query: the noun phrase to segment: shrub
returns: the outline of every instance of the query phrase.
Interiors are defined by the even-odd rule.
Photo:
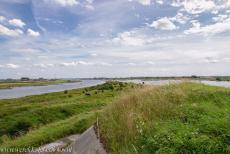
[[[10,129],[9,127],[8,134],[11,136],[17,136],[23,133],[27,132],[32,125],[31,123],[25,120],[20,120],[22,121],[17,121]]]
[[[65,89],[64,94],[68,94],[68,90],[66,90]]]

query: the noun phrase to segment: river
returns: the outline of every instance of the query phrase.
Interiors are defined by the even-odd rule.
[[[21,87],[17,87],[10,89],[4,89],[0,90],[0,99],[9,99],[22,97],[26,96],[42,94],[47,93],[58,92],[66,90],[78,89],[81,88],[93,86],[104,83],[106,81],[100,80],[83,80],[80,82],[68,83],[52,85],[42,86],[31,86]]]

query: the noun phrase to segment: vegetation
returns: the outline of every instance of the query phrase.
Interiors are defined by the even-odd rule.
[[[95,79],[99,79],[116,80],[201,80],[218,81],[230,81],[230,76],[199,76],[193,75],[191,76],[166,76],[150,77],[141,77],[143,76],[138,77],[134,77],[118,78],[93,78]]]
[[[0,148],[19,147],[27,147],[32,146],[37,147],[44,144],[66,136],[70,134],[80,133],[86,129],[95,122],[95,115],[99,112],[116,97],[122,92],[127,90],[135,85],[126,83],[112,82],[107,82],[107,83],[100,85],[83,89],[71,90],[60,92],[25,97],[16,99],[6,100],[0,100]]]
[[[99,124],[100,122],[101,139],[107,149],[110,153],[121,154],[133,154],[137,153],[148,154],[152,153],[165,154],[176,154],[180,153],[187,154],[201,154],[205,153],[212,154],[230,154],[230,89],[204,85],[203,84],[189,83],[182,83],[180,84],[174,84],[163,86],[146,86],[142,89],[138,89],[124,96],[107,107],[105,111],[101,115]]]
[[[80,82],[78,81],[62,80],[61,79],[55,80],[44,80],[46,79],[38,80],[29,80],[31,79],[26,80],[22,79],[24,80],[1,80],[0,83],[0,89],[10,89],[15,87],[32,86],[44,86],[54,84],[59,84],[71,82]]]

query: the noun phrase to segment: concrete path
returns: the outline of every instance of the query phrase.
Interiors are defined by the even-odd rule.
[[[36,149],[36,152],[32,152],[29,154],[46,154],[50,153],[55,154],[106,154],[106,151],[105,151],[96,134],[93,126],[92,126],[80,135],[78,134],[67,137],[54,142],[49,144],[47,144]]]
[[[81,135],[78,140],[77,140],[72,144],[68,147],[66,148],[72,148],[72,154],[106,154],[106,152],[103,147],[98,138],[93,127],[94,126],[92,126]],[[67,153],[62,153],[65,154]]]
[[[54,152],[52,153],[57,153],[57,154],[61,153],[62,148],[63,149],[67,149],[65,148],[69,146],[73,143],[77,141],[75,140],[78,140],[81,135],[79,134],[75,134],[77,135],[72,135],[61,139],[56,141],[42,146],[34,150],[34,152],[29,153],[32,154],[46,154],[51,152],[52,151]],[[71,152],[71,149],[70,150]]]

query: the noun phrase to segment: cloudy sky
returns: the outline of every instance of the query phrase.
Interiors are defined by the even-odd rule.
[[[114,77],[137,76],[201,75],[230,75],[230,0],[0,0],[0,78],[18,78],[22,76],[35,77],[45,77],[49,78],[58,77]]]

